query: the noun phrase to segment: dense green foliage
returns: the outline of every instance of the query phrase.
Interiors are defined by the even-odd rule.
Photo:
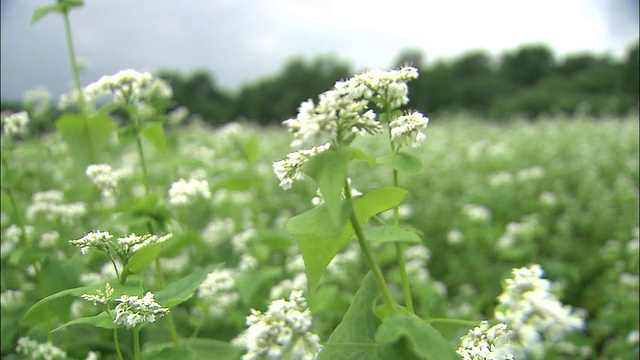
[[[511,268],[539,262],[547,272],[546,277],[557,283],[564,303],[588,311],[587,331],[568,340],[588,352],[587,358],[638,358],[638,343],[627,339],[638,323],[638,114],[623,118],[547,118],[533,124],[519,119],[500,126],[462,115],[433,117],[424,146],[411,152],[424,163],[424,174],[402,177],[400,185],[410,191],[403,207],[403,221],[422,232],[423,243],[430,251],[426,281],[413,280],[417,314],[424,317],[453,317],[472,320],[491,318],[502,279],[508,277]],[[87,274],[97,275],[109,262],[98,253],[81,254],[67,242],[82,236],[90,229],[107,230],[119,234],[146,232],[143,219],[177,219],[168,229],[175,233],[160,252],[167,282],[196,283],[188,279],[204,274],[212,264],[235,268],[244,252],[255,257],[260,265],[242,276],[236,284],[242,299],[219,318],[208,317],[204,299],[172,296],[156,284],[157,299],[187,299],[172,311],[178,331],[199,356],[227,353],[224,358],[238,358],[239,352],[225,344],[243,329],[250,308],[263,309],[269,304],[269,290],[284,279],[292,279],[303,270],[293,268],[292,255],[298,253],[296,239],[286,231],[284,219],[312,208],[310,201],[316,190],[310,184],[297,184],[286,193],[279,187],[270,165],[288,151],[290,136],[280,129],[234,124],[215,130],[196,121],[189,126],[167,131],[167,152],[160,152],[150,143],[144,143],[153,197],[144,196],[135,145],[111,140],[101,160],[119,168],[133,167],[133,172],[122,179],[115,204],[105,203],[77,163],[59,134],[18,143],[2,167],[2,187],[11,187],[17,208],[2,194],[2,292],[21,289],[25,296],[20,304],[2,302],[2,358],[14,350],[17,338],[25,335],[44,340],[48,331],[77,317],[96,314],[88,302],[77,306],[77,293],[57,299],[22,319],[28,308],[46,295],[87,284]],[[346,312],[367,270],[362,258],[330,267],[308,299],[315,320],[313,328],[325,343]],[[30,229],[31,249],[8,245],[9,228],[18,222],[15,211],[25,213],[35,202],[33,194],[56,189],[64,193],[63,203],[83,202],[88,212],[70,223],[42,216],[25,220]],[[83,358],[89,349],[101,350],[105,359],[114,358],[110,331],[78,324],[52,332],[52,341],[75,358]],[[198,177],[208,179],[213,198],[191,204],[186,208],[173,208],[167,203],[169,186],[180,178]],[[372,171],[363,161],[350,169],[355,189],[385,186],[392,174],[382,167],[378,176],[358,176]],[[169,340],[166,318],[142,331],[146,354],[157,354]],[[377,244],[375,254],[392,286],[398,286],[398,274],[392,247]],[[384,327],[392,339],[413,323],[410,317],[399,317]],[[490,219],[472,219],[464,208],[468,205],[482,206],[490,213]],[[443,329],[434,325],[454,347],[465,328]],[[363,138],[354,145],[375,154],[384,144]],[[230,219],[232,231],[211,234],[210,223]],[[252,233],[242,253],[233,249],[236,236]],[[149,283],[153,269],[131,276],[132,284]],[[374,302],[367,284],[353,307]],[[132,354],[127,331],[120,332],[125,354]],[[53,244],[43,240],[43,234],[56,231],[59,235]]]

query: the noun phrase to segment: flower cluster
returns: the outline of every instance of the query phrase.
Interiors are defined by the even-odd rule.
[[[508,324],[513,333],[513,342],[521,347],[521,355],[516,358],[524,357],[524,353],[542,354],[550,346],[562,340],[567,333],[584,329],[585,321],[582,315],[577,313],[569,306],[563,305],[551,291],[552,283],[548,280],[542,278],[544,274],[543,269],[538,265],[533,265],[527,268],[513,269],[513,278],[506,280],[503,293],[498,297],[499,304],[496,309],[495,316],[498,321]],[[514,354],[519,353],[514,347]]]
[[[188,181],[183,178],[172,184],[169,190],[169,202],[171,205],[178,206],[187,205],[199,197],[209,199],[211,195],[208,182],[205,180],[201,180],[191,179]]]
[[[220,318],[224,316],[230,308],[236,304],[240,298],[239,293],[235,290],[236,284],[235,277],[233,269],[217,269],[207,275],[204,281],[199,287],[197,291],[197,297],[203,300],[214,302],[208,307],[209,314],[215,318]]]
[[[500,323],[491,327],[487,320],[480,322],[480,325],[471,330],[461,338],[461,345],[456,351],[464,360],[483,360],[487,359],[512,360],[516,359],[510,351],[510,339],[512,334],[505,323]]]
[[[369,106],[370,101],[378,103],[382,102],[388,110],[394,109],[407,104],[409,100],[407,96],[408,92],[407,81],[417,78],[418,74],[416,69],[412,67],[406,67],[399,70],[386,71],[380,70],[368,71],[357,75],[345,81],[338,81],[333,88],[321,94],[317,104],[310,100],[303,102],[299,108],[297,116],[282,122],[294,136],[293,147],[298,147],[308,143],[317,143],[323,135],[335,139],[339,143],[350,138],[354,134],[376,134],[383,131],[383,126],[376,118],[376,114]]]
[[[35,193],[32,197],[32,202],[26,211],[26,216],[29,221],[33,221],[40,216],[43,216],[46,220],[51,222],[59,220],[66,224],[72,223],[79,217],[85,215],[87,211],[86,206],[83,202],[75,202],[67,204],[63,204],[64,194],[58,190],[49,190]]]
[[[89,250],[93,248],[103,251],[109,252],[113,250],[123,263],[126,263],[131,256],[137,251],[142,248],[152,244],[164,242],[173,235],[170,233],[161,237],[149,234],[140,236],[133,233],[127,236],[118,238],[115,242],[110,240],[113,236],[108,232],[95,231],[97,232],[90,232],[80,239],[68,241],[70,244],[80,248],[81,252],[84,254]]]
[[[280,299],[273,301],[265,314],[252,308],[251,315],[245,320],[248,328],[240,337],[248,352],[243,356],[243,360],[251,360],[265,358],[273,359],[288,358],[293,359],[314,360],[321,349],[318,336],[311,332],[312,317],[301,291],[293,291],[288,300]]]
[[[172,91],[169,85],[162,80],[153,78],[151,74],[147,72],[138,72],[134,70],[127,69],[110,76],[104,76],[96,82],[89,85],[83,90],[89,102],[107,95],[112,95],[115,103],[138,103],[151,98],[170,98],[172,95]]]
[[[127,259],[131,257],[134,253],[140,249],[153,244],[157,243],[161,243],[172,237],[171,233],[161,237],[154,235],[148,234],[140,236],[133,233],[129,235],[117,239],[116,244],[116,253],[123,259]]]
[[[103,196],[108,197],[112,196],[115,193],[117,186],[122,174],[121,171],[113,170],[111,166],[107,164],[93,164],[88,166],[86,170],[86,174],[96,186],[100,189]]]
[[[2,126],[2,134],[11,137],[25,135],[27,131],[27,127],[29,123],[29,117],[27,112],[22,111],[10,115],[2,116],[1,120]]]
[[[327,143],[323,145],[313,147],[309,149],[305,149],[290,153],[282,160],[273,163],[273,168],[276,175],[280,181],[280,187],[286,190],[291,188],[294,180],[300,180],[303,176],[300,169],[310,158],[330,148],[330,144]]]
[[[409,145],[412,147],[418,147],[426,137],[420,130],[426,128],[429,119],[419,112],[415,111],[398,117],[398,118],[390,122],[391,136],[393,141],[395,141],[400,145]]]
[[[115,324],[120,325],[124,325],[128,328],[134,327],[145,322],[152,323],[158,318],[163,316],[170,310],[167,308],[163,308],[155,301],[153,293],[147,292],[143,297],[123,295],[114,301],[119,302],[115,309],[116,313],[114,321]]]
[[[80,297],[88,301],[93,302],[93,304],[100,307],[104,306],[109,302],[112,297],[114,293],[114,289],[107,283],[104,291],[97,289],[97,295],[86,294],[82,294]]]
[[[44,359],[48,360],[59,359],[67,359],[67,353],[49,342],[45,343],[40,343],[28,337],[20,337],[17,342],[16,353],[25,355],[26,358],[33,359]]]
[[[114,236],[107,232],[95,231],[97,232],[91,232],[87,234],[81,238],[76,240],[70,240],[69,243],[74,246],[79,247],[82,254],[84,254],[89,250],[93,248],[103,251],[107,250],[108,246],[108,240]]]

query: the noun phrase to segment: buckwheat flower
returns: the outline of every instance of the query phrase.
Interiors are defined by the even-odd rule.
[[[106,251],[108,246],[108,240],[114,236],[108,232],[95,231],[97,232],[91,232],[87,234],[81,238],[76,240],[70,240],[69,243],[74,246],[79,247],[82,254],[86,254],[87,251],[93,248],[98,249],[96,250]]]
[[[329,149],[330,145],[331,144],[327,143],[326,144],[290,153],[282,160],[273,163],[273,168],[276,175],[280,181],[280,187],[286,190],[291,188],[294,180],[299,180],[303,178],[303,175],[299,169],[312,157],[320,153]]]
[[[9,310],[18,309],[24,304],[25,296],[23,291],[19,290],[6,290],[0,294],[0,307],[4,310]]]
[[[155,322],[157,318],[164,316],[169,310],[168,308],[164,308],[154,300],[154,294],[149,291],[143,297],[123,295],[114,301],[119,302],[115,309],[116,315],[113,322],[118,325],[125,325],[128,329],[145,322],[151,323]]]
[[[54,230],[40,234],[40,240],[39,245],[44,248],[50,248],[55,247],[57,242],[60,238],[60,234],[57,231]]]
[[[492,216],[491,211],[487,208],[483,206],[474,204],[465,204],[462,209],[465,216],[470,220],[480,222],[486,222],[490,221]]]
[[[85,87],[84,92],[87,99],[94,101],[105,96],[111,96],[114,102],[119,103],[128,103],[130,104],[142,102],[150,97],[157,96],[159,92],[161,96],[170,97],[165,85],[158,85],[158,80],[153,78],[151,74],[147,72],[139,72],[131,69],[127,69],[110,76],[104,76],[97,81]],[[160,87],[164,89],[157,89]]]
[[[400,116],[389,124],[391,131],[391,136],[393,141],[400,145],[409,145],[414,148],[419,146],[426,137],[420,130],[426,128],[429,119],[419,112],[417,111]]]
[[[89,294],[82,294],[81,297],[83,299],[91,302],[95,305],[101,307],[105,306],[111,299],[114,293],[114,289],[111,287],[109,283],[106,283],[105,289],[104,293],[101,289],[97,289],[97,295]]]
[[[447,242],[451,245],[456,245],[462,243],[464,240],[464,235],[460,230],[456,229],[451,229],[447,234]]]
[[[512,360],[517,359],[512,352],[510,344],[511,332],[506,324],[500,323],[491,327],[487,320],[480,322],[480,325],[471,330],[461,338],[461,345],[456,351],[464,360]]]
[[[236,305],[240,298],[240,296],[236,288],[235,270],[231,269],[218,269],[209,273],[197,290],[197,297],[209,304],[208,309],[209,314],[215,318],[221,318],[232,308]]]
[[[504,171],[493,174],[490,175],[489,182],[491,186],[496,187],[506,186],[512,184],[514,181],[514,176],[511,172]]]
[[[252,256],[248,254],[242,254],[240,258],[240,260],[237,267],[240,273],[245,273],[255,269],[258,267],[258,260]]]
[[[107,164],[93,164],[88,166],[86,170],[86,174],[97,187],[101,190],[102,196],[108,197],[112,196],[115,192],[119,182],[121,175],[119,171],[113,170],[111,166]]]
[[[633,330],[629,332],[626,338],[627,343],[632,346],[635,346],[639,344],[640,340],[640,332],[637,330]]]
[[[17,342],[16,353],[24,355],[26,358],[33,359],[51,360],[58,359],[67,359],[67,353],[55,346],[50,342],[40,343],[28,337],[20,337]]]
[[[558,202],[558,199],[556,195],[550,192],[545,191],[540,194],[539,200],[541,204],[547,207],[551,207],[555,206]]]
[[[542,178],[545,174],[545,169],[539,166],[534,166],[534,167],[523,169],[519,171],[516,175],[517,180],[521,182],[525,182],[535,180]]]
[[[100,357],[98,352],[90,351],[86,354],[85,360],[98,360]]]
[[[199,198],[209,199],[211,195],[208,182],[205,180],[190,179],[190,180],[181,179],[172,184],[169,190],[169,203],[174,206],[181,206],[189,204]]]
[[[1,117],[2,129],[2,133],[8,137],[21,136],[27,134],[27,127],[30,121],[29,118],[28,113],[23,111],[16,113]]]
[[[230,218],[217,218],[210,221],[205,227],[201,234],[203,238],[206,243],[212,246],[216,246],[222,243],[228,239],[232,236],[235,230],[236,226],[234,220]]]
[[[116,241],[117,246],[116,251],[122,259],[127,259],[140,249],[155,243],[161,243],[172,237],[171,233],[161,237],[154,235],[148,234],[139,236],[134,233],[127,236],[119,238]]]
[[[190,262],[191,260],[189,254],[184,253],[175,257],[169,258],[163,258],[165,257],[159,259],[162,270],[168,273],[180,273],[184,271],[191,265]]]
[[[524,352],[534,354],[538,356],[551,346],[562,340],[567,333],[585,329],[584,315],[575,311],[569,306],[564,305],[551,293],[552,285],[550,281],[542,278],[544,274],[543,269],[536,264],[526,268],[513,269],[513,278],[505,280],[503,293],[498,297],[499,304],[496,308],[495,315],[496,319],[507,324],[513,332],[513,342],[522,348]]]
[[[253,228],[249,228],[249,229],[234,235],[231,240],[231,244],[234,251],[239,254],[244,253],[247,249],[248,243],[257,238],[257,231]]]
[[[306,273],[302,272],[298,272],[292,279],[285,279],[281,281],[270,289],[269,299],[273,300],[285,297],[293,291],[302,291],[308,288],[307,282]]]
[[[247,351],[243,356],[243,360],[288,358],[293,359],[314,360],[322,348],[319,342],[319,337],[310,331],[312,320],[312,316],[301,291],[295,291],[289,296],[289,300],[279,299],[272,302],[267,311],[263,313],[253,308],[246,320],[248,328],[240,338]]]

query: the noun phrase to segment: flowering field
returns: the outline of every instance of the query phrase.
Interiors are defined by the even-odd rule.
[[[296,228],[294,220],[314,209],[331,208],[331,199],[300,174],[290,173],[293,136],[283,127],[263,128],[233,122],[215,130],[195,120],[184,126],[168,120],[160,127],[131,128],[117,120],[105,139],[70,136],[73,119],[59,119],[59,132],[34,139],[19,135],[28,124],[6,116],[3,121],[2,162],[2,358],[139,359],[254,359],[263,358],[310,359],[340,355],[345,359],[442,358],[424,349],[424,343],[439,351],[448,346],[458,358],[481,359],[498,352],[503,358],[588,359],[636,359],[638,355],[638,118],[553,118],[496,125],[461,114],[432,118],[419,147],[407,147],[405,160],[421,162],[421,171],[404,171],[395,183],[408,194],[398,206],[380,207],[364,225],[376,265],[388,285],[389,302],[408,305],[396,251],[401,248],[415,317],[390,315],[380,296],[356,236],[349,235],[328,257],[326,270],[314,271],[312,257],[335,245],[321,244],[306,254],[300,245],[309,247],[308,235]],[[349,165],[348,184],[356,209],[373,193],[393,183],[395,172],[378,164],[356,161]],[[389,138],[364,136],[354,139],[350,146],[379,159],[388,152]],[[406,241],[398,248],[369,225],[397,222],[407,225]],[[428,328],[415,324],[415,318],[430,324]]]

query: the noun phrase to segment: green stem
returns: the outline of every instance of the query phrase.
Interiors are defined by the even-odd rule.
[[[136,114],[135,120],[136,132],[137,132],[136,141],[137,149],[140,160],[143,173],[143,181],[145,189],[145,194],[148,195],[150,194],[150,189],[148,173],[143,149],[142,145],[142,141],[140,133],[140,123],[139,119]]]
[[[135,360],[139,360],[141,359],[140,350],[140,343],[139,334],[140,330],[136,325],[133,329],[133,338],[134,354],[134,358]]]
[[[25,247],[30,249],[31,244],[27,236],[25,224],[20,212],[16,201],[12,191],[10,187],[3,187],[8,196],[11,205],[14,211],[16,217],[16,221],[21,231],[21,238]],[[7,169],[5,161],[3,159],[3,163],[5,163],[5,169]]]
[[[173,316],[170,310],[166,315],[167,322],[170,336],[175,347],[180,347],[180,341],[178,333],[175,324]],[[163,272],[160,265],[158,257],[155,260],[155,265],[157,276],[158,284],[161,289],[163,289],[166,283]]]
[[[114,343],[117,355],[119,360],[124,360],[121,350],[118,337],[118,328],[114,328],[113,331],[113,335]]]
[[[350,221],[356,234],[359,245],[364,255],[375,278],[379,289],[383,296],[385,302],[392,312],[395,308],[395,303],[392,298],[391,294],[380,269],[375,261],[373,254],[365,237],[361,226],[355,212],[351,198],[351,190],[346,180],[344,185],[346,199],[351,209]]]
[[[413,313],[415,313],[409,281],[406,269],[406,262],[404,258],[404,248],[403,244],[395,241],[396,253],[404,295],[406,306]],[[399,228],[399,205],[394,207],[394,226]],[[399,148],[394,146],[391,134],[391,130],[388,126],[389,131],[388,131],[391,150],[392,154],[396,154]],[[393,171],[393,185],[398,188],[399,182],[399,177],[398,172],[395,168]],[[387,118],[390,122],[390,111],[387,111]]]
[[[68,9],[65,9],[62,14],[64,19],[65,31],[70,59],[72,67],[72,71],[74,79],[74,83],[82,111],[84,113],[83,120],[83,127],[86,138],[89,145],[88,148],[90,162],[94,164],[96,159],[92,143],[91,134],[89,127],[87,115],[87,106],[79,77],[79,72],[74,48]]]

